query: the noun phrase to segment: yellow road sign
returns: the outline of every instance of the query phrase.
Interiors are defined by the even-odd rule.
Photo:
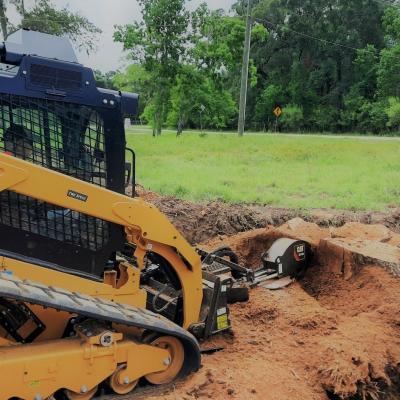
[[[281,107],[277,106],[273,111],[274,115],[278,118],[282,115],[283,111],[282,111]]]

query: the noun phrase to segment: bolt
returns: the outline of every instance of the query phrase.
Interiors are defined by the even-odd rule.
[[[85,384],[80,390],[81,393],[86,393],[88,390],[87,386]]]
[[[167,359],[164,359],[163,363],[165,366],[169,366],[171,363],[171,359],[169,358],[165,358]]]
[[[113,336],[111,332],[107,332],[103,334],[100,339],[100,344],[105,347],[108,347],[112,345],[113,343]]]
[[[36,394],[34,400],[42,400],[42,396],[40,394]]]
[[[123,381],[124,384],[127,385],[131,382],[130,381],[128,377],[125,377]]]

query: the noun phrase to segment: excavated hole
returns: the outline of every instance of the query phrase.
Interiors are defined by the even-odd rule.
[[[300,309],[294,315],[287,310],[274,310],[274,318],[285,319],[293,332],[305,332],[306,340],[298,339],[302,346],[310,339],[313,343],[309,351],[319,354],[320,358],[310,359],[311,368],[318,371],[319,383],[325,390],[329,399],[360,400],[391,400],[400,397],[400,378],[398,366],[393,366],[393,359],[389,353],[393,349],[396,335],[400,335],[400,320],[396,319],[396,310],[400,301],[400,296],[393,293],[400,293],[400,280],[396,280],[381,268],[376,266],[363,266],[355,269],[353,275],[345,277],[341,270],[333,272],[330,265],[319,265],[316,261],[310,268],[302,281],[286,290],[292,296],[305,301],[304,309]],[[238,254],[240,261],[249,267],[256,268],[260,265],[260,257],[280,235],[276,231],[264,229],[241,234],[223,241]],[[260,311],[249,314],[255,327],[259,323],[267,329],[268,321]],[[315,260],[318,260],[318,248],[315,248]]]

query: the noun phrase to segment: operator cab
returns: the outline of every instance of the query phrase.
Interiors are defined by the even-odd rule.
[[[138,108],[138,95],[97,88],[93,71],[79,64],[68,39],[31,31],[22,30],[12,34],[0,48],[0,150],[8,154],[90,183],[121,193],[125,193],[126,177],[124,118],[135,116]],[[105,221],[8,191],[2,191],[0,195],[0,255],[6,255],[25,260],[34,259],[37,264],[95,278],[100,278],[108,262],[124,247],[125,239],[123,228]]]

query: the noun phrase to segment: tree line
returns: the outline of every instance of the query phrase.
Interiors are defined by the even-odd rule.
[[[261,131],[360,132],[379,134],[392,133],[400,130],[400,6],[398,0],[252,0],[252,31],[246,128]],[[131,63],[124,71],[95,72],[100,85],[118,89],[138,92],[141,96],[140,119],[153,127],[154,136],[161,134],[163,127],[175,127],[180,134],[186,128],[237,129],[238,105],[247,0],[238,0],[229,13],[220,10],[212,11],[204,4],[189,12],[186,0],[138,0],[142,14],[142,21],[115,27],[114,40],[123,44]],[[89,19],[66,9],[58,9],[51,0],[36,0],[28,10],[22,0],[0,0],[1,29],[4,37],[17,28],[24,27],[55,34],[68,34],[76,45],[89,51],[95,51],[97,34],[101,32]],[[7,18],[7,10],[12,5],[21,14],[21,22],[14,27]],[[284,112],[278,120],[272,112],[279,104]]]
[[[246,125],[248,129],[260,130],[354,132],[364,132],[380,134],[399,131],[400,125],[400,9],[397,1],[369,0],[252,0],[252,38]],[[132,66],[114,76],[113,82],[117,87],[140,92],[142,96],[142,118],[153,126],[155,134],[159,134],[163,126],[174,126],[180,132],[184,128],[236,129],[237,124],[240,75],[245,28],[245,1],[236,2],[230,15],[220,11],[210,11],[204,3],[194,12],[187,11],[184,0],[140,0],[144,22],[117,27],[114,40],[123,43],[132,60]],[[272,110],[278,105],[282,107],[283,113],[277,122]]]

